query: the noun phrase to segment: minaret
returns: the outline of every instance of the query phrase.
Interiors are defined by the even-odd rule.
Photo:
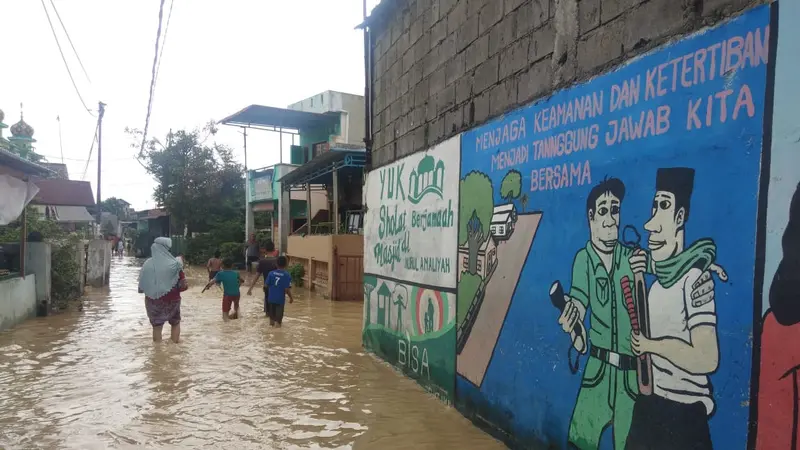
[[[0,148],[4,149],[8,149],[9,147],[9,141],[5,138],[3,136],[3,130],[9,126],[3,122],[5,117],[3,112],[0,108]]]
[[[24,121],[24,115],[22,109],[22,104],[20,104],[21,111],[20,112],[20,121],[10,127],[11,135],[12,135],[9,139],[11,145],[22,157],[27,158],[29,153],[33,152],[33,145],[36,141],[33,137],[34,129]]]

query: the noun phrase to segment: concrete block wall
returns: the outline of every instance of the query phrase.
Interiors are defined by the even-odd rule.
[[[374,11],[369,23],[373,36],[373,168],[379,167],[415,152],[423,150],[512,109],[548,95],[552,91],[603,72],[662,43],[723,19],[766,0],[383,0]]]

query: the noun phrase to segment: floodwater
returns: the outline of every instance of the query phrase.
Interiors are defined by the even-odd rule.
[[[221,293],[214,288],[201,295],[204,272],[189,272],[191,289],[182,296],[182,343],[152,343],[151,331],[136,284],[140,262],[126,258],[113,261],[109,288],[86,295],[82,310],[29,321],[0,335],[0,448],[13,449],[157,449],[161,448],[222,449],[491,449],[504,447],[408,379],[364,352],[360,343],[361,304],[333,303],[300,290],[293,305],[287,305],[283,329],[271,329],[263,316],[260,296],[242,297],[242,318],[225,323],[221,320]]]

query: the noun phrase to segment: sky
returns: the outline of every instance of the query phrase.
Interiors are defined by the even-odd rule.
[[[166,0],[163,23],[166,27],[170,4],[174,2],[157,80],[148,135],[163,138],[169,130],[200,128],[210,120],[219,120],[252,104],[282,107],[327,90],[333,90],[364,95],[363,34],[354,28],[364,19],[361,0]],[[84,103],[96,113],[99,100],[107,105],[102,130],[101,197],[122,197],[138,210],[156,207],[152,195],[155,183],[134,157],[139,150],[131,147],[133,141],[124,128],[144,128],[158,22],[159,0],[43,0]],[[0,33],[7,68],[0,72],[0,107],[9,126],[19,121],[22,102],[25,121],[34,128],[35,148],[51,162],[63,161],[67,164],[71,179],[90,181],[96,196],[97,182],[96,145],[87,165],[97,119],[88,113],[75,92],[53,36],[41,0],[9,1],[1,1],[4,20]],[[253,129],[248,134],[248,168],[259,168],[279,162],[278,134]],[[217,134],[208,140],[231,146],[238,161],[244,163],[243,139],[239,128],[220,126]],[[84,75],[50,3],[54,4],[89,76]],[[284,138],[284,158],[288,161],[289,137]],[[379,1],[368,0],[369,11]]]

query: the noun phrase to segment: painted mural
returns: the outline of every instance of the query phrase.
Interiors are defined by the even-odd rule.
[[[456,402],[460,410],[513,434],[521,444],[583,449],[725,449],[746,448],[750,413],[753,317],[760,315],[760,302],[754,302],[758,211],[769,50],[770,7],[753,8],[738,18],[686,37],[634,60],[614,71],[462,134],[457,246],[456,372]],[[780,195],[776,208],[787,208],[786,195]],[[384,294],[391,294],[395,286],[387,284]]]
[[[417,153],[368,174],[365,190],[367,209],[365,220],[364,321],[363,338],[364,346],[401,369],[446,402],[453,402],[455,375],[455,323],[456,309],[458,192],[460,137],[455,137],[425,152]]]
[[[796,107],[800,102],[800,87],[797,82],[797,75],[800,71],[800,32],[795,23],[800,14],[800,1],[780,1],[779,6],[779,29],[775,67],[772,121],[771,136],[771,148],[765,226],[766,231],[765,262],[762,292],[761,303],[764,315],[761,332],[760,351],[760,369],[757,375],[757,424],[756,450],[782,449],[797,450],[800,446],[798,433],[800,426],[800,381],[798,373],[800,369],[800,123]]]

